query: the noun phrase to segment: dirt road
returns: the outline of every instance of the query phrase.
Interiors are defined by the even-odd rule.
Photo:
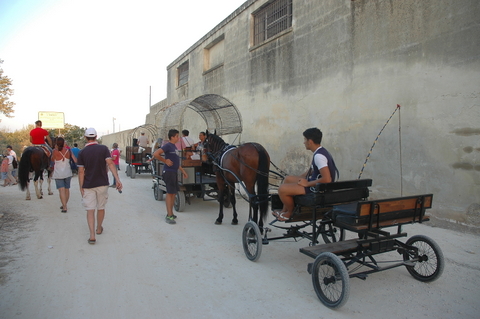
[[[272,242],[263,248],[263,254],[257,262],[246,260],[241,243],[241,231],[246,220],[246,204],[239,200],[240,226],[230,226],[231,211],[227,210],[223,226],[214,225],[218,207],[217,202],[194,199],[178,217],[176,226],[164,223],[165,210],[164,202],[154,201],[150,175],[141,175],[134,179],[127,178],[122,170],[120,175],[124,184],[124,191],[122,195],[111,189],[103,235],[97,236],[97,245],[89,245],[85,211],[81,207],[77,176],[73,179],[68,214],[60,213],[58,193],[40,200],[25,201],[25,194],[15,187],[0,188],[0,318],[106,318],[320,318],[477,318],[480,311],[480,241],[478,236],[422,225],[412,225],[405,228],[409,235],[424,234],[436,240],[445,254],[446,266],[442,277],[433,283],[422,283],[413,279],[403,267],[371,275],[365,280],[351,279],[350,298],[344,307],[337,311],[331,310],[322,305],[315,294],[306,265],[314,260],[298,252],[299,248],[307,246],[308,242]],[[274,229],[274,235],[283,233]]]

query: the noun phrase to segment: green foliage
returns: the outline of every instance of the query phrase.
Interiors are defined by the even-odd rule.
[[[0,114],[2,113],[7,117],[13,117],[12,113],[14,113],[14,109],[15,103],[11,101],[9,101],[10,96],[12,96],[14,92],[13,91],[10,87],[12,84],[12,82],[10,78],[6,76],[3,76],[3,70],[0,66]],[[1,65],[4,61],[0,59],[0,63]]]
[[[51,129],[49,132],[51,137],[53,137],[62,136],[65,140],[68,146],[73,147],[73,143],[78,143],[79,147],[83,147],[85,141],[84,137],[84,133],[87,128],[82,128],[78,126],[66,123],[64,129],[54,130],[56,129]]]
[[[28,126],[14,132],[8,132],[0,128],[0,152],[3,152],[6,148],[7,145],[11,145],[19,157],[25,148],[31,145],[30,138],[30,131],[36,127],[33,125],[28,125]],[[82,128],[78,126],[66,123],[64,129],[60,130],[51,130],[49,131],[51,138],[56,137],[60,134],[65,140],[68,146],[73,147],[73,143],[78,143],[79,148],[83,148],[85,143],[84,134],[86,128]]]
[[[31,145],[29,132],[34,128],[34,125],[28,125],[28,126],[14,132],[7,132],[0,129],[0,150],[6,150],[7,145],[11,145],[13,149],[19,157],[25,148]]]

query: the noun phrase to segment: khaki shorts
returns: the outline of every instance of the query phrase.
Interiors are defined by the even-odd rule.
[[[82,200],[82,204],[86,210],[104,210],[108,200],[108,186],[99,186],[99,187],[84,189],[84,194]]]

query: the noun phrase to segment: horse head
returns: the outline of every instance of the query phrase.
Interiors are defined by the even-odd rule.
[[[214,161],[219,158],[228,144],[223,140],[220,136],[216,135],[216,131],[215,129],[214,133],[210,133],[207,129],[206,132],[206,138],[204,144],[204,148],[207,155],[210,163]]]

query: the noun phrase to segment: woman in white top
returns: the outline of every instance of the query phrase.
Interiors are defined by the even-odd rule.
[[[55,161],[53,174],[52,178],[55,180],[62,206],[60,208],[62,213],[67,213],[67,204],[69,199],[69,195],[70,183],[72,176],[72,172],[70,164],[70,158],[73,158],[76,162],[76,159],[72,152],[64,146],[64,140],[61,136],[56,139],[56,146],[53,152],[52,159]]]

